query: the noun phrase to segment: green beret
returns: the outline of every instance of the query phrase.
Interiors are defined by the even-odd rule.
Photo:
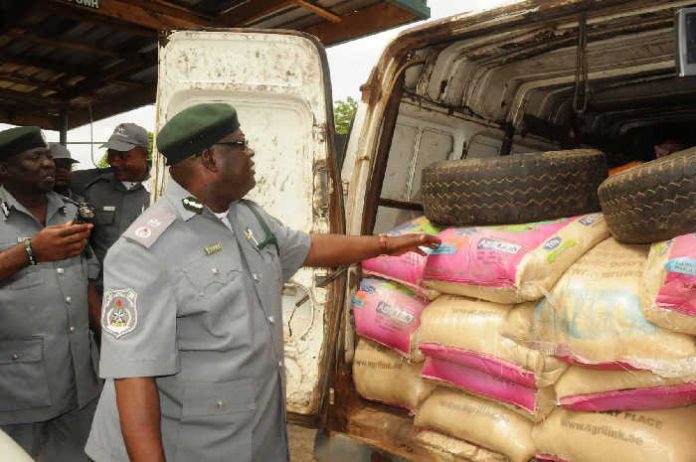
[[[22,126],[5,130],[0,132],[0,160],[5,160],[8,158],[28,150],[40,147],[47,147],[47,143],[43,134],[39,127],[31,126]]]
[[[165,156],[168,165],[172,165],[204,150],[239,128],[239,124],[236,111],[231,105],[223,103],[202,103],[187,108],[177,114],[166,123],[159,132],[156,139],[157,149]]]

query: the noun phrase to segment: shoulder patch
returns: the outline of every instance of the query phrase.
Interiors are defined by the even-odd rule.
[[[104,293],[104,307],[102,311],[102,329],[117,339],[135,330],[137,326],[138,315],[137,310],[137,293],[132,289],[113,289],[109,288]]]
[[[132,223],[130,227],[124,232],[123,236],[138,243],[147,248],[153,245],[162,234],[176,219],[176,214],[165,206],[153,206],[148,209]]]

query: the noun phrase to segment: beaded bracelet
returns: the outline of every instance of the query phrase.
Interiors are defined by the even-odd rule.
[[[23,241],[28,258],[29,262],[29,264],[33,266],[37,264],[37,263],[34,257],[33,251],[31,245],[31,241],[30,237],[23,240]]]
[[[380,234],[378,235],[379,239],[380,249],[381,255],[387,255],[388,253],[387,235],[385,234]]]

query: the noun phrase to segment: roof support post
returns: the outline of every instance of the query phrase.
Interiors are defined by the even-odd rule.
[[[69,125],[69,106],[68,102],[62,102],[60,109],[60,121],[59,142],[63,145],[67,145],[67,133]]]

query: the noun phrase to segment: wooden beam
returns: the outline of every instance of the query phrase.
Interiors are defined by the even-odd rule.
[[[311,11],[317,15],[322,17],[333,23],[337,23],[341,22],[341,17],[331,12],[326,9],[309,2],[305,0],[294,0],[294,3],[310,11]]]
[[[48,61],[42,58],[36,58],[21,56],[11,55],[0,50],[0,62],[39,69],[60,74],[65,74],[75,76],[86,76],[95,70],[93,68],[89,69],[88,68],[75,65],[69,65]]]
[[[120,20],[105,16],[94,15],[90,16],[86,14],[78,8],[66,8],[65,3],[57,0],[53,3],[46,1],[42,6],[42,11],[67,18],[77,21],[89,24],[107,26],[116,30],[126,32],[133,35],[150,38],[156,40],[157,36],[157,31],[150,28],[127,23]]]
[[[90,67],[71,65],[65,65],[47,61],[41,58],[33,58],[9,55],[0,51],[0,62],[8,63],[26,67],[30,67],[45,71],[49,71],[69,77],[85,77],[74,85],[62,85],[62,89],[57,97],[68,100],[81,96],[88,96],[95,90],[107,83],[113,83],[121,85],[140,85],[135,82],[124,81],[123,76],[133,72],[144,69],[149,66],[156,66],[156,53],[152,52],[147,54],[139,55],[139,60],[132,59],[121,64],[111,66],[105,70],[101,70],[96,66]]]
[[[0,123],[5,123],[15,125],[25,126],[32,125],[41,127],[42,129],[53,130],[58,130],[60,121],[58,117],[49,115],[42,111],[39,113],[31,112],[24,109],[20,109],[15,106],[9,107],[8,106],[2,107],[0,104]]]
[[[228,27],[240,27],[254,20],[273,13],[296,3],[292,0],[252,0],[248,2],[232,9],[223,16],[223,20]]]
[[[140,90],[126,93],[123,97],[114,98],[108,101],[103,101],[92,106],[92,116],[95,121],[146,105],[154,103],[156,94],[156,83]],[[70,112],[70,124],[69,129],[75,128],[90,122],[89,112],[87,108],[82,109],[76,105],[72,105]]]
[[[404,24],[416,19],[413,13],[388,3],[378,3],[378,4],[362,9],[350,15],[342,16],[341,24],[325,23],[309,27],[304,31],[316,36],[326,45],[332,45],[347,41],[356,37],[366,35]]]
[[[143,62],[128,62],[112,67],[105,70],[93,72],[84,80],[73,87],[57,95],[62,99],[69,100],[80,97],[90,97],[94,91],[104,86],[105,82],[112,83],[120,83],[122,77],[136,71],[144,70],[146,68]],[[156,57],[156,53],[151,53],[148,57],[152,67],[157,66]]]
[[[4,89],[0,89],[0,99],[9,99],[33,106],[44,107],[49,107],[58,105],[61,102],[52,97],[48,97],[48,98],[36,96],[22,92]]]
[[[122,86],[134,88],[140,88],[149,85],[144,83],[131,81],[117,78],[110,80],[110,83]]]
[[[8,9],[0,8],[0,33],[12,27],[13,25],[20,24],[24,18],[33,12],[38,5],[38,0],[25,0],[21,1],[14,1]]]
[[[111,18],[125,23],[132,24],[154,30],[198,28],[217,25],[196,16],[179,12],[175,14],[170,11],[166,13],[158,12],[162,7],[155,8],[148,2],[141,1],[132,3],[125,0],[99,0],[99,8],[93,8],[76,4],[68,0],[45,0],[49,2],[62,5],[66,9],[74,9],[87,16],[99,16]]]
[[[77,42],[68,40],[61,40],[38,34],[34,31],[30,32],[20,29],[15,28],[3,33],[3,35],[19,39],[26,41],[54,47],[85,52],[101,56],[128,59],[115,51],[92,45],[81,42]]]
[[[119,0],[122,2],[141,7],[156,13],[175,17],[194,22],[204,22],[212,26],[218,25],[217,20],[215,16],[194,11],[186,7],[159,0]]]
[[[49,46],[81,51],[98,55],[112,58],[129,62],[138,62],[145,66],[149,64],[146,59],[145,53],[140,53],[124,52],[113,49],[109,50],[95,45],[88,45],[80,42],[54,39],[50,37],[21,29],[13,29],[3,34],[21,40],[48,45]]]
[[[6,74],[0,73],[0,82],[8,82],[16,84],[34,87],[40,89],[55,91],[57,92],[65,89],[65,87],[61,85],[51,81],[39,81],[32,78],[23,76],[19,76],[15,74]]]

